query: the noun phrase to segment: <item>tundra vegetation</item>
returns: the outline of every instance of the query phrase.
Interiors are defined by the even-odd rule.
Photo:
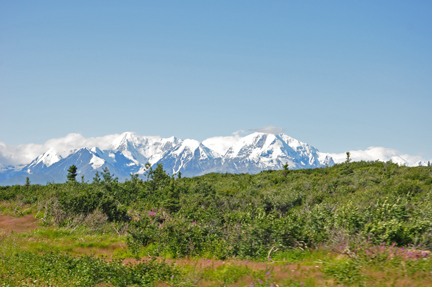
[[[75,180],[77,170],[71,169],[67,184],[51,183],[45,186],[31,184],[0,187],[0,213],[4,216],[37,219],[38,228],[19,233],[0,227],[0,286],[266,286],[432,286],[432,171],[431,167],[408,167],[389,162],[347,162],[326,168],[297,170],[264,171],[258,174],[224,174],[214,173],[192,178],[168,175],[161,165],[148,170],[147,179],[143,181],[135,175],[122,184],[107,170],[95,176],[91,182]]]

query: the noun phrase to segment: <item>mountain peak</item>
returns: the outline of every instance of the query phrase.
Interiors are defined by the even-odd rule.
[[[72,151],[66,157],[62,157],[55,149],[50,149],[39,156],[28,165],[19,170],[20,174],[56,174],[64,177],[69,166],[73,164],[78,167],[78,173],[88,178],[94,176],[94,173],[108,167],[111,172],[121,179],[129,178],[130,174],[144,174],[146,162],[155,165],[161,163],[168,172],[172,174],[180,172],[186,176],[194,176],[212,172],[251,173],[255,173],[268,169],[281,169],[285,163],[289,163],[290,168],[308,168],[319,167],[333,164],[332,158],[322,153],[313,147],[281,133],[277,134],[261,132],[255,132],[243,137],[236,135],[225,137],[215,137],[202,142],[192,139],[181,140],[175,137],[163,138],[156,136],[140,136],[133,132],[125,132],[125,133],[104,137],[100,143],[92,140],[92,146],[79,148]],[[7,168],[8,178],[14,174],[15,170]],[[101,151],[100,147],[104,147]]]
[[[49,148],[46,152],[37,157],[31,164],[30,162],[30,166],[36,166],[40,164],[44,165],[48,167],[62,159],[62,157],[61,156],[57,154],[56,150],[53,148]]]
[[[132,132],[125,132],[121,134],[114,140],[113,145],[115,150],[116,149],[117,149],[126,147],[129,142],[134,143],[136,143],[138,140],[138,136],[136,133]]]

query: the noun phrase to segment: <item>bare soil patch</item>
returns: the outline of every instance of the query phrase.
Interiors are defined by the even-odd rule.
[[[178,265],[185,265],[196,266],[197,269],[216,268],[224,265],[229,264],[240,266],[246,266],[253,270],[270,270],[281,275],[298,276],[305,272],[321,272],[322,266],[321,264],[314,265],[312,266],[296,264],[290,264],[276,265],[270,262],[252,262],[236,260],[214,260],[202,259],[198,260],[188,259],[169,259],[157,258],[158,261],[164,261],[170,264],[175,263]],[[148,261],[152,259],[148,257],[144,257],[139,260],[132,258],[127,258],[122,261],[126,264],[129,263],[133,264],[137,264],[142,261]]]
[[[12,231],[15,233],[19,233],[27,231],[36,229],[37,227],[37,222],[38,220],[31,214],[29,214],[19,218],[16,218],[11,216],[0,214],[0,234],[5,234],[9,235]]]

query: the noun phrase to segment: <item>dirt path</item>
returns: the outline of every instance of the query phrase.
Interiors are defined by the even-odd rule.
[[[270,270],[276,274],[276,278],[281,277],[279,278],[296,277],[300,277],[304,272],[315,273],[321,273],[322,265],[320,264],[309,265],[291,264],[286,263],[282,264],[279,262],[256,262],[236,260],[224,260],[226,261],[219,260],[201,259],[197,260],[189,259],[166,259],[158,258],[157,261],[164,261],[171,264],[175,262],[176,264],[181,266],[184,265],[195,266],[196,270],[203,270],[207,268],[217,268],[221,266],[229,264],[233,265],[242,266],[246,266],[253,270]],[[147,261],[151,259],[149,257],[145,257],[140,260],[132,259],[134,258],[126,258],[124,261],[125,264],[136,264],[142,261]]]
[[[164,261],[168,263],[175,263],[179,265],[195,265],[200,268],[206,268],[211,267],[216,268],[223,265],[228,264],[232,264],[240,266],[247,266],[252,269],[257,270],[265,270],[270,268],[276,271],[285,270],[295,270],[299,268],[299,264],[282,264],[282,265],[278,262],[274,263],[270,262],[255,262],[236,260],[224,260],[226,261],[219,260],[201,259],[197,260],[191,259],[167,259],[157,258],[158,261]],[[148,257],[143,257],[140,261],[133,258],[126,258],[123,263],[129,263],[136,264],[142,261],[148,261],[151,259]],[[306,270],[315,269],[321,267],[321,263],[309,266],[302,266],[300,267]]]
[[[0,234],[9,234],[13,231],[15,233],[19,233],[27,231],[36,229],[37,227],[37,219],[31,214],[23,216],[24,217],[16,218],[11,216],[0,214]]]
[[[261,270],[265,270],[262,274],[267,271],[270,272],[263,275],[262,279],[270,279],[281,282],[289,278],[302,282],[306,277],[314,277],[319,286],[323,286],[327,284],[331,286],[336,286],[332,279],[325,279],[322,272],[322,265],[318,264],[310,265],[292,264],[277,262],[254,262],[243,260],[223,260],[197,259],[167,259],[157,258],[158,261],[164,261],[168,263],[175,263],[181,266],[192,266],[197,275],[196,281],[195,283],[199,286],[213,286],[217,282],[206,282],[203,278],[199,278],[203,270],[210,268],[217,268],[226,265],[246,266],[252,270],[256,271]],[[234,284],[230,284],[226,286],[249,286],[254,285],[255,280],[250,276],[243,276],[240,280]],[[142,261],[147,261],[151,259],[149,257],[145,257],[140,260],[138,260],[131,258],[126,258],[123,262],[126,264],[136,264]],[[160,284],[156,287],[166,287],[169,285],[164,284]]]

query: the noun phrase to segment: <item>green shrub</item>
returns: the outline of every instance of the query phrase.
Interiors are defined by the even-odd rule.
[[[428,167],[409,168],[389,162],[353,162],[320,169],[280,171],[267,171],[256,174],[223,174],[215,173],[192,178],[171,177],[159,166],[150,170],[146,182],[135,175],[122,184],[106,170],[92,183],[79,183],[0,187],[0,198],[13,206],[14,214],[19,215],[23,204],[32,203],[31,213],[36,209],[40,218],[42,213],[44,222],[72,229],[82,225],[92,232],[101,232],[101,226],[108,223],[121,224],[128,233],[128,245],[138,253],[150,245],[154,255],[168,254],[173,257],[198,256],[211,254],[219,258],[246,258],[265,259],[272,248],[277,248],[281,252],[298,247],[300,242],[312,247],[332,244],[341,235],[352,238],[361,238],[378,244],[382,242],[395,243],[400,246],[420,243],[426,247],[432,247],[432,199],[431,172]]]
[[[362,273],[362,266],[358,261],[354,260],[341,260],[334,263],[328,263],[324,265],[323,272],[327,275],[336,279],[337,284],[345,284],[349,286],[354,285],[359,286],[363,286],[366,278]]]
[[[67,254],[56,252],[47,252],[42,254],[23,251],[10,254],[0,254],[0,284],[3,286],[21,286],[29,284],[39,286],[93,286],[97,284],[111,284],[115,286],[129,286],[135,284],[139,286],[151,286],[155,283],[162,281],[173,283],[181,281],[181,274],[180,270],[173,266],[163,262],[157,262],[155,259],[137,264],[123,265],[122,260],[113,260],[109,262],[102,258],[96,258],[87,256],[73,257]]]

